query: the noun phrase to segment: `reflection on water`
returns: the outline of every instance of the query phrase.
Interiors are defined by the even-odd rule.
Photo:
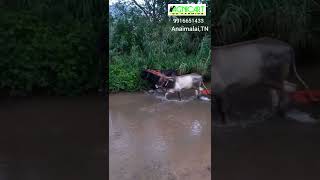
[[[200,134],[201,132],[202,127],[199,121],[197,120],[196,120],[192,122],[191,131],[192,131],[192,135],[196,135],[195,136]]]
[[[189,180],[199,179],[208,180],[212,177],[209,170],[211,158],[211,120],[210,103],[197,100],[178,102],[162,100],[150,95],[142,94],[119,94],[109,96],[109,124],[111,124],[109,137],[110,141],[109,153],[110,161],[110,180],[152,179],[156,180],[169,179],[181,179]]]
[[[320,174],[319,170],[320,164],[320,145],[319,141],[320,135],[320,126],[313,124],[303,124],[295,122],[291,120],[282,120],[278,118],[273,119],[245,128],[234,127],[224,128],[215,128],[213,136],[215,137],[213,164],[214,169],[213,173],[215,179],[222,179],[231,180],[239,178],[249,180],[268,180],[272,179],[277,180],[287,179],[294,180],[316,180],[320,179]]]

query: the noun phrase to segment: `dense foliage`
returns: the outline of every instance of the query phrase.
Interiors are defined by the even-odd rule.
[[[98,67],[99,61],[97,57],[97,40],[102,17],[97,11],[98,1],[54,1],[46,0],[42,1],[32,0],[18,0],[14,1],[6,1],[2,2],[0,12],[0,80],[0,90],[11,95],[21,95],[38,93],[70,95],[83,93],[89,90],[98,88]]]
[[[319,15],[320,5],[313,0],[271,0],[267,1],[247,0],[215,0],[213,5],[214,11],[213,22],[214,20],[214,41],[212,41],[214,45],[221,45],[255,38],[263,36],[275,37],[276,38],[287,41],[300,50],[304,49],[317,48],[319,45]]]
[[[171,31],[172,22],[168,20],[168,16],[164,15],[159,18],[151,15],[150,18],[145,17],[140,9],[133,4],[118,3],[114,8],[115,13],[119,14],[110,17],[110,44],[109,75],[109,89],[111,92],[126,91],[137,91],[144,88],[145,84],[140,77],[140,72],[144,69],[173,69],[178,70],[180,74],[195,72],[203,75],[210,79],[210,62],[211,57],[210,50],[211,42],[210,33],[180,32]],[[160,5],[155,7],[167,7],[161,3],[166,3],[162,0]],[[158,12],[165,12],[159,9]]]

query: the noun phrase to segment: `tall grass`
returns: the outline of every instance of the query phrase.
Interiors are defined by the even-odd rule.
[[[98,68],[99,64],[99,57],[97,53],[98,45],[97,41],[102,27],[106,25],[103,19],[105,16],[106,2],[98,0],[0,0],[0,43],[1,47],[0,54],[0,77],[2,81],[0,84],[0,89],[11,95],[18,95],[31,94],[35,92],[41,92],[51,94],[61,94],[65,95],[80,94],[98,88],[99,80]]]
[[[170,34],[167,38],[163,38],[160,42],[154,41],[146,41],[145,43],[147,47],[148,47],[144,53],[138,46],[134,46],[131,50],[130,54],[126,55],[117,55],[112,57],[112,61],[109,65],[109,89],[111,92],[126,91],[136,91],[140,90],[144,88],[146,84],[140,79],[140,74],[143,69],[173,69],[178,70],[179,74],[184,74],[194,72],[201,74],[208,78],[210,75],[208,71],[210,64],[211,55],[210,52],[210,45],[211,41],[209,36],[204,37],[198,48],[199,53],[192,55],[187,55],[184,51],[178,50],[179,46],[175,48],[167,44]],[[176,43],[181,45],[189,42],[183,41],[180,43]]]
[[[145,83],[140,79],[140,74],[143,69],[175,69],[181,74],[195,72],[203,75],[209,78],[210,54],[211,39],[210,35],[194,36],[190,35],[193,33],[181,32],[172,32],[169,24],[162,24],[157,26],[149,22],[140,21],[140,23],[138,23],[133,26],[119,22],[117,22],[110,28],[112,40],[110,40],[110,48],[111,46],[109,64],[109,89],[111,92],[126,91],[137,91],[142,89],[145,87]],[[126,30],[130,28],[130,32]]]
[[[213,41],[214,45],[221,45],[262,36],[269,36],[284,40],[299,48],[305,48],[312,40],[312,21],[312,11],[315,9],[319,9],[319,5],[314,0],[271,0],[267,1],[247,0],[216,0],[214,7],[214,22],[220,26],[220,28],[215,28],[214,35],[215,40]]]
[[[209,71],[211,55],[210,53],[211,37],[209,33],[179,32],[171,31],[172,24],[164,19],[158,22],[149,21],[147,18],[141,16],[139,10],[133,7],[130,9],[121,8],[121,3],[119,3],[117,8],[124,15],[120,17],[116,16],[110,16],[109,32],[110,34],[109,44],[110,42],[109,77],[109,91],[113,92],[124,91],[137,91],[145,88],[145,82],[140,77],[141,71],[145,69],[171,69],[178,70],[179,74],[184,74],[194,72],[198,73],[210,79]]]

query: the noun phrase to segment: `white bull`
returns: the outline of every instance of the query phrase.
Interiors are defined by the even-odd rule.
[[[293,71],[300,82],[307,88],[307,86],[296,71],[294,50],[289,44],[275,39],[267,38],[260,38],[260,39],[213,48],[212,69],[211,68],[212,85],[214,94],[223,122],[227,122],[227,113],[228,109],[227,95],[229,90],[236,87],[246,87],[257,84],[261,84],[269,87],[273,99],[272,108],[279,111],[283,115],[285,112],[288,101],[286,84],[288,84],[286,80],[289,74],[291,65]]]
[[[165,94],[165,98],[167,98],[167,95],[170,93],[178,93],[179,99],[181,102],[181,92],[182,90],[191,89],[195,89],[195,94],[198,98],[201,90],[203,90],[203,88],[201,88],[201,85],[203,85],[203,80],[202,76],[198,74],[193,73],[191,74],[183,75],[170,78],[164,81],[158,82],[160,83],[156,86],[158,87],[162,87],[168,90],[167,91]]]

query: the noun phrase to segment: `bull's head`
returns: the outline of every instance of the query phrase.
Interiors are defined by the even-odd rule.
[[[175,77],[170,77],[166,78],[160,78],[157,84],[156,83],[156,88],[164,88],[169,89],[174,87],[175,81]]]
[[[140,77],[144,80],[146,80],[148,76],[147,72],[145,70],[140,73]]]

